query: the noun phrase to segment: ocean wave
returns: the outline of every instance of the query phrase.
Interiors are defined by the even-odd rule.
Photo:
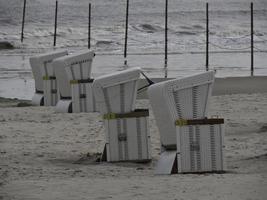
[[[33,38],[31,37],[38,38],[43,38],[50,37],[54,36],[54,29],[50,27],[46,27],[44,28],[40,28],[28,30],[25,30],[24,35],[25,38]],[[73,30],[70,28],[58,29],[57,32],[57,36],[60,37],[65,37],[73,33]],[[75,35],[77,35],[76,33]]]
[[[134,29],[141,32],[152,33],[158,32],[163,30],[163,28],[159,26],[155,25],[147,24],[140,24],[132,27],[134,28]]]
[[[192,25],[193,29],[203,30],[205,28],[203,26],[199,25],[193,25],[193,27]]]
[[[190,26],[191,25],[185,26],[187,25],[183,25],[179,27],[182,29],[191,30],[203,30],[204,28],[204,27],[200,25],[196,25]]]
[[[3,26],[18,25],[18,21],[17,23],[14,19],[10,18],[0,18],[0,25]]]
[[[115,42],[113,41],[104,40],[100,40],[96,42],[95,46],[98,47],[104,47],[113,45]]]
[[[3,49],[14,49],[15,48],[14,44],[10,43],[12,42],[4,41],[0,41],[0,50]]]
[[[176,32],[175,33],[175,34],[180,36],[187,35],[197,35],[197,33],[196,32],[188,31],[178,31]]]

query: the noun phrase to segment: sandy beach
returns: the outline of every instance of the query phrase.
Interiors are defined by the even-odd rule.
[[[152,148],[152,162],[147,164],[119,163],[100,163],[95,161],[104,146],[104,130],[99,113],[60,114],[55,112],[53,107],[36,107],[28,106],[28,102],[21,103],[21,101],[1,98],[0,103],[0,200],[30,200],[57,199],[61,200],[86,199],[192,199],[246,199],[261,200],[266,199],[267,177],[267,93],[258,93],[256,94],[238,94],[218,96],[213,96],[210,108],[210,115],[218,115],[225,118],[226,128],[225,143],[226,147],[225,152],[227,167],[227,174],[191,174],[164,176],[154,175],[154,168],[160,152],[159,134],[152,111],[149,118]],[[148,100],[138,100],[137,107],[150,107]]]
[[[266,200],[267,182],[267,25],[267,0],[230,0],[224,1],[218,0],[202,1],[198,0],[176,1],[150,0],[125,1],[90,0],[65,0],[58,3],[54,0],[37,0],[31,1],[21,0],[0,0],[0,200],[103,200],[107,199],[128,200]],[[124,64],[127,53],[127,67],[140,67],[146,75],[155,82],[163,81],[163,77],[172,78],[179,78],[213,70],[216,76],[210,106],[209,115],[225,118],[225,157],[227,169],[225,173],[179,174],[171,175],[155,175],[154,170],[160,155],[160,135],[145,89],[138,93],[137,108],[149,108],[150,112],[149,119],[152,159],[150,163],[110,163],[98,161],[105,144],[103,120],[99,113],[56,113],[54,107],[32,107],[30,100],[36,89],[29,58],[38,54],[51,52],[55,50],[67,50],[70,54],[89,48],[96,53],[93,61],[91,78],[95,79],[102,75],[113,73],[127,68]],[[138,89],[147,84],[147,80],[142,77]]]

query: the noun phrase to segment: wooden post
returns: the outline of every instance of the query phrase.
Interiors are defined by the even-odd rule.
[[[21,43],[23,43],[24,35],[24,27],[25,19],[26,5],[26,0],[24,0],[23,13],[22,23],[21,38]]]
[[[253,23],[253,4],[251,1],[251,76],[255,75],[254,74],[254,42],[253,35],[254,37],[254,32],[253,28],[254,30]]]
[[[89,3],[89,7],[88,20],[88,49],[92,48],[91,47],[91,3]]]
[[[56,1],[55,13],[55,17],[54,32],[54,46],[56,46],[56,42],[57,28],[57,19],[58,5],[58,1]]]
[[[209,16],[208,3],[206,3],[206,71],[210,70],[209,69]]]
[[[127,0],[126,11],[126,22],[125,33],[125,37],[124,52],[124,64],[126,67],[127,63],[127,48],[128,32],[128,23],[129,7],[129,0]]]
[[[168,58],[168,0],[166,0],[165,5],[165,54],[164,65],[165,71],[166,71],[167,70]],[[165,77],[166,79],[167,77],[167,73],[165,72]]]

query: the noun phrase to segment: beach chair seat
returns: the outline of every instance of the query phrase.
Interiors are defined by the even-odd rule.
[[[82,112],[93,112],[97,111],[97,110],[92,89],[92,85],[93,79],[91,79],[91,68],[94,55],[94,52],[87,50],[83,51],[77,52],[71,55],[67,56],[54,60],[53,64],[55,69],[56,76],[58,81],[58,84],[60,99],[56,106],[56,112],[71,112],[75,113]]]
[[[49,65],[53,59],[63,56],[67,54],[67,51],[54,51],[48,53],[42,54],[35,56],[29,58],[31,68],[32,68],[33,75],[35,83],[35,93],[32,99],[32,104],[41,106],[42,105],[48,105],[47,100],[48,102],[48,99],[47,94],[43,94],[48,92],[46,91],[43,89],[48,87],[43,79],[47,79],[49,77],[46,72],[47,65]],[[51,89],[54,93],[56,88],[52,88]]]
[[[162,152],[156,168],[156,174],[168,174],[176,172],[180,173],[193,172],[215,171],[216,170],[220,171],[222,168],[210,168],[206,167],[212,165],[202,164],[211,161],[203,155],[205,155],[204,147],[206,142],[210,141],[214,142],[214,140],[208,140],[207,133],[211,137],[218,136],[221,142],[216,142],[215,144],[216,148],[222,148],[223,130],[223,123],[214,125],[208,124],[203,125],[199,124],[195,125],[187,125],[188,120],[202,120],[207,118],[209,100],[211,95],[214,78],[214,72],[207,72],[189,77],[180,79],[176,79],[155,84],[149,87],[148,93],[151,104],[160,133]],[[222,128],[213,128],[214,131],[208,131],[210,126],[215,127],[219,126]],[[188,164],[188,155],[191,155],[189,165]],[[218,157],[223,158],[223,156],[216,154],[216,158]],[[209,152],[214,152],[211,148]],[[186,161],[187,165],[184,164]]]
[[[93,84],[93,89],[98,107],[100,112],[103,117],[105,129],[105,137],[106,141],[104,153],[103,154],[108,162],[126,161],[141,162],[145,162],[151,160],[150,151],[150,139],[148,122],[149,110],[141,110],[135,109],[138,81],[140,77],[140,68],[133,68],[96,78]]]

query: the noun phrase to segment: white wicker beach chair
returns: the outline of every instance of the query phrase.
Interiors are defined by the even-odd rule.
[[[140,76],[140,68],[133,68],[112,74],[96,78],[93,84],[93,88],[97,104],[104,119],[106,143],[104,153],[104,159],[110,162],[123,161],[133,161],[142,162],[151,160],[150,151],[150,138],[148,124],[148,110],[135,110],[135,105],[137,92],[138,80]]]
[[[56,82],[52,80],[54,77],[52,72],[50,76],[50,67],[49,66],[53,59],[63,56],[67,54],[67,51],[53,51],[55,52],[51,52],[34,56],[29,59],[33,74],[35,82],[35,93],[32,99],[32,104],[35,105],[49,105],[53,104],[47,102],[50,101],[51,97],[56,95],[50,95],[51,93],[56,91],[56,87],[51,87],[49,96],[50,98],[48,99],[47,95],[46,95],[48,91],[44,91],[44,88],[47,88],[48,81],[44,81],[43,79],[46,79],[51,78],[50,82]],[[57,97],[52,97],[56,100]],[[52,86],[51,83],[50,86]]]
[[[95,54],[91,51],[88,50],[84,51],[77,52],[71,55],[67,56],[54,60],[53,64],[58,82],[58,86],[60,95],[60,99],[56,106],[56,112],[72,112],[76,113],[81,112],[94,112],[97,110],[92,89],[92,85],[93,79],[91,79],[91,69],[93,58]]]
[[[223,139],[223,119],[207,119],[208,106],[214,80],[214,72],[207,72],[200,74],[185,78],[162,82],[149,87],[148,92],[149,97],[160,133],[162,149],[161,157],[157,164],[156,173],[159,174],[164,174],[194,172],[219,171],[223,171],[223,157],[222,153]]]

